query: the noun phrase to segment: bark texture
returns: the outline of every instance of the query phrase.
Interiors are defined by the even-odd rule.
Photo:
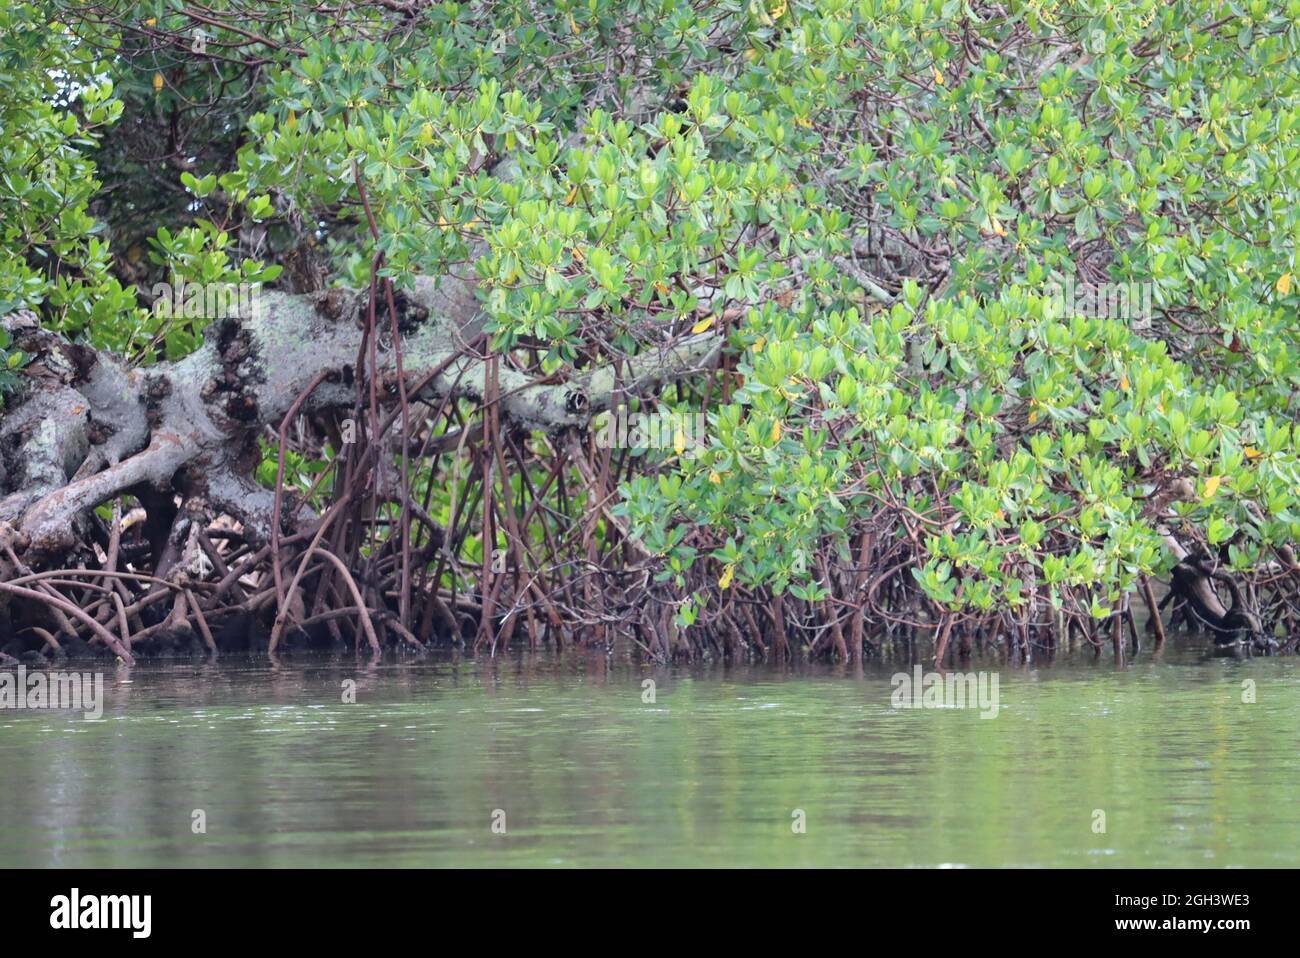
[[[363,350],[365,294],[336,290],[317,296],[264,292],[247,314],[213,320],[200,350],[177,362],[127,371],[114,358],[65,341],[40,327],[33,313],[15,313],[1,320],[21,350],[36,357],[17,405],[5,412],[0,431],[0,521],[27,560],[38,561],[65,555],[86,532],[81,521],[96,506],[124,493],[182,497],[183,510],[231,515],[262,542],[269,536],[274,494],[253,481],[252,472],[262,457],[256,439],[267,427],[278,428],[292,407],[303,413],[346,412],[357,404],[357,370],[369,370]],[[669,376],[685,376],[716,361],[719,339],[706,333],[635,358],[620,379],[613,366],[554,383],[497,363],[493,388],[501,417],[517,428],[553,432],[580,425],[618,396],[640,392]],[[400,360],[408,389],[420,388],[410,399],[483,398],[488,359],[468,348],[480,315],[472,283],[419,280],[412,295],[399,297]],[[372,345],[379,401],[387,408],[397,396],[397,348],[381,331]]]

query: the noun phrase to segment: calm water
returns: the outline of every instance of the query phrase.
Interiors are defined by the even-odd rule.
[[[1105,659],[999,670],[1000,712],[990,721],[974,709],[893,710],[888,666],[854,675],[828,668],[722,667],[656,670],[594,658],[433,661],[360,667],[351,661],[153,665],[106,673],[105,715],[97,722],[66,712],[0,711],[0,866],[688,865],[1029,866],[1292,866],[1300,864],[1300,754],[1300,663],[1294,659],[1204,660],[1192,647],[1115,670]],[[356,680],[357,705],[341,702],[343,681]],[[1244,679],[1255,680],[1257,703],[1241,703]],[[195,809],[206,812],[207,834],[190,830]],[[644,679],[656,682],[655,703],[642,702]],[[492,833],[494,810],[504,811],[506,834]],[[1093,832],[1095,809],[1106,812],[1105,834]],[[791,830],[795,809],[805,813],[806,833]]]

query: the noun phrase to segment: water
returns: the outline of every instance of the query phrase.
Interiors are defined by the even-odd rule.
[[[659,670],[592,657],[441,660],[369,667],[348,660],[151,665],[106,674],[105,712],[98,722],[64,711],[0,711],[0,866],[810,866],[1294,866],[1300,863],[1300,825],[1294,803],[1300,791],[1300,663],[1294,659],[1206,660],[1191,646],[1120,669],[1085,656],[1049,665],[999,668],[1000,711],[993,720],[972,709],[895,710],[890,703],[892,666],[870,667],[860,676],[830,667],[720,666]],[[343,681],[355,680],[357,705],[341,702]],[[1245,679],[1256,682],[1256,703],[1241,702]],[[207,834],[192,833],[193,813],[205,812]],[[655,703],[643,703],[643,680],[656,682]],[[492,832],[495,810],[504,812],[505,835]],[[1105,833],[1094,832],[1096,809],[1105,813]],[[807,831],[795,834],[796,809],[802,810]]]

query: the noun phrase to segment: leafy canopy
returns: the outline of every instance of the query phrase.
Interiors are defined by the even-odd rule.
[[[176,57],[162,87],[129,49],[156,35],[186,36],[197,26],[179,3],[124,3],[107,24],[68,16],[79,42],[28,4],[6,11],[0,92],[5,128],[32,132],[0,143],[0,173],[6,182],[0,292],[8,305],[37,305],[66,331],[120,349],[165,335],[173,356],[196,346],[201,329],[162,329],[113,278],[85,207],[94,190],[90,139],[119,112],[108,77],[121,66],[131,101],[167,103],[214,75],[266,71],[247,96],[221,105],[240,135],[223,163],[181,175],[194,215],[155,236],[157,264],[202,275],[274,280],[242,238],[252,228],[288,230],[327,256],[333,281],[366,286],[373,262],[393,280],[474,270],[495,346],[561,375],[694,333],[726,336],[728,370],[668,389],[661,401],[674,412],[708,410],[709,445],[698,457],[646,450],[617,510],[680,585],[702,561],[721,571],[699,597],[737,585],[788,587],[810,600],[827,594],[810,557],[829,542],[848,563],[863,528],[910,542],[915,585],[943,608],[989,610],[1039,594],[1105,615],[1137,579],[1169,568],[1161,525],[1189,543],[1231,544],[1232,563],[1246,569],[1300,533],[1294,397],[1300,377],[1296,271],[1300,1],[1076,0],[988,5],[951,0],[756,0],[695,4],[682,0],[557,0],[553,3],[347,4],[329,18],[271,3],[241,29],[213,28],[210,41],[225,59]],[[1106,315],[1053,293],[1064,280],[1137,291],[1126,316]],[[120,59],[98,67],[83,52],[111,35]]]

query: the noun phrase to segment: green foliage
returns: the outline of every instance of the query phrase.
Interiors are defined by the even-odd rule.
[[[889,513],[931,558],[912,572],[924,593],[943,606],[984,610],[1023,601],[1026,583],[1038,583],[1059,603],[1062,588],[1093,587],[1104,600],[1092,610],[1100,616],[1141,576],[1169,566],[1157,525],[1216,546],[1242,530],[1241,567],[1300,533],[1292,399],[1297,381],[1294,273],[1298,150],[1296,80],[1281,64],[1295,61],[1300,6],[1251,5],[1213,32],[1200,29],[1219,9],[1209,3],[1015,6],[1012,19],[981,18],[959,4],[868,1],[791,5],[799,21],[726,86],[755,95],[780,163],[803,181],[823,184],[805,202],[850,211],[857,227],[876,215],[918,249],[942,250],[945,263],[883,310],[838,272],[811,265],[791,304],[757,302],[732,280],[725,292],[747,310],[731,341],[742,353],[743,390],[712,414],[713,448],[667,477],[634,480],[625,511],[653,550],[685,556],[680,522],[697,523],[728,543],[711,554],[741,581],[784,583],[797,579],[795,557],[836,541],[848,561],[849,531],[874,515]],[[1156,316],[1117,319],[1062,310],[1047,281],[1068,273],[1089,245],[1109,250],[1109,281],[1151,284]],[[1028,76],[1051,55],[1046,37],[1064,29],[1090,55]],[[1197,494],[1173,505],[1177,521],[1158,510],[1178,476],[1192,480]],[[859,99],[894,98],[867,129],[848,106]],[[835,256],[834,238],[817,230],[809,244],[822,265]],[[1018,30],[1042,36],[1042,45],[1010,42]],[[952,41],[967,30],[983,39],[977,48]],[[799,234],[778,221],[778,243]]]
[[[131,304],[131,295],[109,271],[109,250],[87,208],[99,185],[84,151],[121,112],[106,66],[78,48],[60,24],[48,22],[38,4],[23,3],[0,8],[0,315],[45,303],[48,322],[73,334],[109,320],[117,310]],[[0,344],[0,395],[12,382],[11,371],[22,361],[6,354]]]
[[[347,5],[334,17],[269,18],[255,36],[217,34],[269,63],[234,163],[179,176],[194,203],[223,213],[156,234],[154,263],[189,277],[271,279],[227,247],[239,226],[308,224],[309,242],[331,253],[337,280],[365,286],[373,263],[400,284],[474,263],[495,347],[540,374],[569,373],[706,331],[727,338],[733,372],[668,389],[663,400],[679,411],[708,408],[709,448],[697,457],[647,451],[616,510],[678,585],[704,560],[722,569],[718,588],[760,584],[818,598],[826,587],[810,557],[829,545],[849,564],[861,529],[910,543],[915,585],[940,607],[982,610],[1086,592],[1091,612],[1102,616],[1138,578],[1168,570],[1162,527],[1189,541],[1230,547],[1242,569],[1300,535],[1294,399],[1300,380],[1297,268],[1300,3],[1129,0],[985,5],[948,0],[812,0],[694,5],[683,0],[511,1],[487,5],[431,4],[400,23],[381,5]],[[105,273],[106,254],[83,210],[94,180],[78,145],[115,116],[110,84],[52,29],[6,30],[0,89],[6,128],[33,129],[33,140],[4,137],[0,167],[7,180],[0,293],[15,305],[45,302],[64,329],[119,348],[160,335],[173,355],[193,347],[200,330],[133,317],[130,294]],[[60,110],[53,78],[37,104],[21,92],[36,63],[80,77],[78,115]],[[1058,295],[1065,280],[1135,290],[1122,316]],[[156,30],[182,33],[193,25],[183,8],[128,4]],[[52,155],[55,187],[40,185],[32,170]],[[39,23],[26,4],[0,22]],[[67,266],[35,266],[25,249]]]
[[[213,317],[205,311],[184,310],[184,297],[173,303],[177,289],[183,290],[187,285],[197,289],[228,287],[252,289],[281,275],[282,267],[278,265],[265,266],[248,258],[236,266],[230,258],[230,235],[207,219],[198,219],[195,226],[184,228],[174,235],[165,227],[159,227],[156,236],[148,239],[152,249],[148,258],[162,268],[168,290],[159,290],[173,298],[158,297],[151,316],[144,322],[137,322],[126,332],[130,337],[124,342],[112,344],[120,349],[130,348],[135,337],[147,332],[154,340],[165,343],[165,356],[174,359],[186,355],[202,344],[202,331]],[[210,190],[212,185],[201,184],[190,174],[182,174],[182,179],[188,178],[199,196]]]
[[[165,342],[165,354],[173,359],[198,346],[201,324],[179,324],[140,306],[136,285],[124,281],[114,261],[108,232],[90,210],[102,189],[93,157],[124,112],[114,81],[117,64],[106,59],[119,49],[115,35],[100,36],[98,46],[85,42],[60,4],[26,3],[0,11],[0,218],[0,314],[24,308],[38,308],[44,323],[68,336],[147,361],[157,358],[150,345]],[[166,277],[205,282],[266,282],[280,270],[245,259],[235,266],[227,254],[228,232],[203,219],[173,235],[160,226],[150,258]],[[193,199],[210,195],[216,177],[181,173],[178,180]],[[263,202],[249,204],[249,219],[268,212]],[[9,370],[18,365],[0,353],[0,363]],[[147,180],[152,171],[135,171],[138,178]],[[0,392],[11,381],[0,377]]]

